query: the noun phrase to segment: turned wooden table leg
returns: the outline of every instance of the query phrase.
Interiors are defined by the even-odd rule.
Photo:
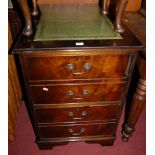
[[[122,25],[122,19],[124,11],[128,2],[128,0],[120,0],[120,1],[118,5],[116,17],[115,26],[114,24],[114,29],[115,31],[120,33],[125,31],[124,30],[124,29]]]
[[[23,34],[26,36],[31,36],[33,32],[32,27],[32,22],[30,12],[28,7],[27,0],[17,0],[18,3],[22,11],[25,21],[25,26],[23,30]]]
[[[105,15],[109,14],[108,13],[109,6],[110,2],[110,0],[102,0],[102,13]]]
[[[37,2],[37,0],[32,0],[33,4],[33,9],[31,13],[32,16],[37,16],[39,13]]]
[[[134,132],[136,123],[143,109],[146,99],[146,74],[145,70],[146,72],[145,60],[141,58],[140,64],[138,64],[139,66],[140,78],[137,86],[136,91],[134,94],[133,100],[132,101],[131,108],[129,112],[129,117],[128,115],[127,122],[124,124],[123,129],[123,133],[122,131],[123,137],[122,135],[122,140],[126,142],[132,134]]]

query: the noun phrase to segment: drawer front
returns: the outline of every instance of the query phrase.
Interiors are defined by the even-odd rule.
[[[30,89],[30,93],[32,102],[35,104],[51,104],[66,103],[70,103],[89,102],[108,101],[116,101],[120,100],[124,89],[124,85],[122,84],[81,84],[79,85],[46,85],[38,86],[34,85],[29,87]]]
[[[102,106],[94,106],[76,107],[69,107],[53,108],[35,109],[35,111],[36,121],[39,123],[48,123],[65,122],[69,122],[86,121],[104,120],[116,120],[119,112],[120,106],[118,105],[106,105]]]
[[[91,124],[80,124],[64,125],[46,126],[41,126],[38,128],[39,132],[40,138],[54,138],[71,137],[88,136],[105,135],[112,135],[114,130],[114,128],[116,124],[114,123],[108,123],[104,124],[98,123],[95,123]]]
[[[127,73],[129,60],[129,56],[127,55],[111,56],[104,56],[100,55],[102,56],[62,56],[56,57],[58,56],[52,57],[25,57],[26,69],[28,77],[28,80],[32,81],[37,80],[53,80],[72,79],[76,79],[107,78],[120,78],[125,77]]]

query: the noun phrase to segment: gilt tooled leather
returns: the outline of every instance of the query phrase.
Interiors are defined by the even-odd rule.
[[[82,5],[76,6],[60,6],[56,5],[54,6],[46,5],[41,7],[41,11],[42,13],[41,18],[38,25],[34,40],[36,41],[67,40],[86,40],[107,39],[122,39],[121,35],[115,32],[114,32],[112,23],[111,22],[106,16],[100,14],[98,6],[86,6]]]

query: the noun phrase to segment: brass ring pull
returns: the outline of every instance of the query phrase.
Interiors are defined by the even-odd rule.
[[[69,90],[68,92],[67,90],[67,96],[73,97],[72,96],[74,95],[73,91]]]
[[[83,97],[72,97],[74,96],[74,92],[70,90],[68,91],[67,92],[67,96],[70,96],[72,98],[70,99],[77,100],[81,100],[85,98]],[[89,91],[87,90],[83,90],[82,95],[83,96],[87,96],[89,93]]]
[[[91,68],[91,64],[87,63],[85,63],[83,67],[85,71],[86,70],[89,70]]]
[[[80,97],[74,97],[71,99],[76,100],[81,100],[85,98]]]
[[[82,95],[85,96],[89,94],[89,91],[87,90],[83,90]]]
[[[82,120],[84,118],[80,117],[75,117],[71,119],[75,120]]]
[[[79,120],[84,119],[82,118],[88,114],[87,111],[82,111],[81,114],[82,117],[74,117],[74,113],[71,111],[67,113],[68,116],[75,120]]]
[[[72,97],[74,96],[74,92],[70,90],[68,91],[67,92],[67,96],[70,96],[72,100],[82,100],[84,98],[82,97]]]
[[[70,111],[71,112],[69,112],[66,114],[70,117],[73,117],[74,115],[74,113]]]
[[[72,98],[70,99],[77,100],[84,99],[81,97],[73,97],[74,94],[73,91],[69,91],[71,90],[67,91],[67,96],[70,96]]]
[[[84,116],[87,116],[88,112],[87,114],[87,111],[82,111],[81,114],[82,117],[73,117],[72,119],[76,120],[80,120],[83,119]]]
[[[72,72],[72,74],[77,75],[81,75],[87,72]]]
[[[82,111],[81,114],[81,116],[86,116],[88,114],[87,111]]]
[[[67,67],[68,70],[73,70],[75,68],[73,64],[68,64]]]
[[[85,128],[81,128],[79,132],[76,132],[72,129],[68,129],[68,132],[74,136],[76,136],[80,135],[86,131],[86,129]]]
[[[73,72],[74,68],[75,68],[74,64],[69,64],[67,65],[67,69],[70,70],[73,75],[78,75],[85,74],[91,67],[92,66],[88,63],[85,63],[83,67],[83,70],[84,68],[85,72]]]
[[[86,72],[73,72],[73,71],[75,67],[73,64],[68,64],[67,67],[67,69],[71,71],[72,74],[77,75],[84,74]]]

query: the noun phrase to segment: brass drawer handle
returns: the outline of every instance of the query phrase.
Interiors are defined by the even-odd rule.
[[[83,90],[82,94],[84,95],[82,96],[85,96],[89,94],[89,91],[87,90]]]
[[[68,64],[67,67],[68,70],[73,70],[74,69],[74,65],[72,64]]]
[[[77,75],[84,74],[86,72],[73,72],[73,71],[75,67],[73,64],[68,64],[67,67],[67,69],[71,71],[72,74]]]
[[[74,92],[70,90],[68,91],[67,92],[67,96],[70,96],[73,100],[77,100],[84,99],[83,97],[72,97],[74,96]],[[83,90],[82,95],[83,96],[87,96],[89,93],[89,91],[87,90]]]
[[[85,98],[80,97],[74,97],[71,99],[76,100],[81,100]]]
[[[83,67],[83,70],[84,68],[85,72],[73,72],[74,68],[75,68],[74,64],[67,64],[67,69],[70,70],[73,75],[80,75],[86,73],[91,67],[92,66],[88,63],[85,63]]]
[[[73,97],[74,94],[73,91],[69,91],[71,90],[67,91],[67,96],[70,96],[72,98],[70,99],[77,100],[83,99],[84,98],[78,97]]]
[[[72,74],[77,75],[81,75],[87,72],[72,72]]]
[[[71,111],[67,113],[68,116],[75,120],[78,120],[83,119],[83,116],[87,116],[88,112],[87,114],[87,111],[82,111],[81,114],[82,117],[74,117],[74,113]]]
[[[81,114],[81,116],[86,116],[88,114],[87,111],[82,111]]]
[[[87,111],[82,111],[81,113],[81,117],[74,117],[71,119],[77,120],[79,120],[83,119],[84,116],[87,116],[88,112],[87,114]]]
[[[91,68],[91,64],[87,63],[85,63],[83,67],[85,70],[89,70]]]
[[[68,131],[72,136],[76,136],[80,135],[86,131],[86,129],[85,128],[81,128],[79,132],[76,132],[72,129],[68,129]]]
[[[73,117],[74,115],[74,113],[70,111],[71,112],[69,112],[66,114],[70,117]]]
[[[69,91],[71,90],[67,91],[67,96],[71,96],[70,97],[74,95],[73,91]]]

